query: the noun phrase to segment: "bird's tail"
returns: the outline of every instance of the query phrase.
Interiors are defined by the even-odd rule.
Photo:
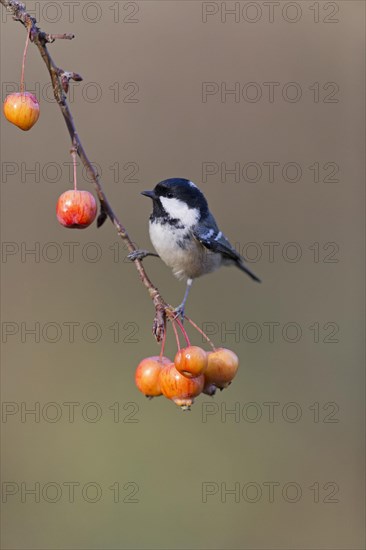
[[[242,260],[240,260],[236,262],[236,264],[237,266],[248,275],[255,281],[259,283],[262,281],[246,266]]]

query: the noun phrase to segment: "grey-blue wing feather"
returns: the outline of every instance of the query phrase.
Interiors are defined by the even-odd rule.
[[[235,265],[250,276],[255,281],[260,282],[260,280],[245,264],[243,259],[219,229],[213,216],[210,213],[205,220],[196,225],[193,231],[194,237],[207,249],[213,252],[221,254],[224,258],[234,261]]]
[[[231,244],[219,229],[215,220],[211,214],[203,221],[196,225],[193,232],[194,236],[204,247],[213,252],[219,253],[235,262],[241,260],[240,256]]]

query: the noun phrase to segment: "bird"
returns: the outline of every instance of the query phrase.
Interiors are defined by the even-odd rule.
[[[128,255],[129,260],[141,260],[148,256],[158,256],[166,265],[172,269],[174,275],[181,280],[186,280],[186,288],[183,301],[174,311],[184,319],[185,305],[194,279],[215,271],[222,265],[234,265],[256,282],[262,282],[247,266],[243,258],[235,249],[219,228],[208,206],[207,200],[201,190],[190,180],[183,178],[170,178],[159,182],[152,190],[140,193],[153,200],[153,210],[149,219],[149,229],[150,239],[157,253],[153,253],[146,250],[136,250]]]

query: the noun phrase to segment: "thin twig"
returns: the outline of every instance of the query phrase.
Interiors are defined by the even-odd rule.
[[[23,54],[22,65],[21,77],[20,86],[20,93],[23,94],[24,94],[24,80],[25,68],[25,64],[27,53],[29,43],[30,31],[28,31],[24,50]]]
[[[177,316],[176,318],[172,321],[177,323],[181,331],[188,346],[190,346],[191,345],[187,332],[186,332],[182,323]]]
[[[173,330],[176,338],[177,346],[179,352],[181,348],[180,343],[179,337],[175,324],[175,319],[171,319],[172,323]]]
[[[98,219],[98,226],[102,226],[107,216],[111,220],[120,238],[124,240],[129,252],[135,251],[136,249],[125,228],[114,212],[105,194],[98,174],[89,160],[76,130],[72,115],[67,102],[66,95],[68,88],[68,79],[81,80],[80,74],[66,72],[55,64],[48,51],[47,44],[59,38],[64,39],[71,39],[75,36],[71,34],[47,34],[38,27],[36,19],[27,12],[25,5],[17,0],[0,0],[1,4],[12,14],[14,19],[21,22],[26,28],[32,42],[36,45],[49,72],[53,88],[54,97],[60,108],[66,124],[73,146],[86,169],[89,176],[93,182],[101,207],[101,212]],[[134,263],[142,282],[148,291],[155,307],[155,316],[153,326],[153,333],[158,343],[162,340],[165,332],[167,311],[170,307],[161,296],[159,291],[150,280],[140,260],[135,260]]]
[[[57,39],[63,39],[70,40],[74,39],[75,35],[70,33],[66,33],[62,34],[45,34],[45,38],[48,43],[52,43],[53,42]]]
[[[161,362],[164,355],[166,340],[167,335],[166,322],[165,323],[165,328],[162,340],[160,353],[159,357]]]
[[[73,165],[73,179],[74,191],[77,191],[77,164],[76,157],[77,153],[75,148],[73,147],[70,152],[72,157]]]
[[[213,349],[215,351],[216,349],[213,343],[204,331],[194,322],[189,317],[185,316],[183,317],[202,335],[210,345]]]

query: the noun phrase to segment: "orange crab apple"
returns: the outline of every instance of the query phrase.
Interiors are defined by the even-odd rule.
[[[160,387],[159,376],[163,367],[172,362],[168,357],[152,356],[143,359],[138,366],[135,373],[135,382],[138,389],[145,395],[150,398],[162,395],[162,392]]]
[[[65,227],[81,229],[88,227],[95,219],[97,212],[97,205],[94,197],[89,191],[81,191],[73,189],[65,192],[59,197],[56,208],[56,212],[59,223]]]
[[[204,376],[202,375],[192,378],[188,378],[179,373],[173,363],[165,366],[161,371],[159,379],[160,381],[161,390],[164,396],[173,401],[176,405],[181,407],[184,410],[189,410],[194,401],[194,398],[198,396],[202,391],[204,384]]]
[[[190,378],[198,376],[204,373],[207,367],[208,362],[207,355],[206,351],[201,348],[197,346],[188,346],[188,347],[180,349],[175,356],[174,363],[177,370],[186,377]]]
[[[208,353],[208,365],[204,374],[205,382],[204,393],[211,395],[215,394],[216,388],[223,389],[227,387],[234,378],[237,372],[239,364],[239,360],[236,354],[231,350],[224,348],[217,348],[216,350]]]
[[[31,92],[17,92],[19,93],[14,93],[7,96],[4,102],[3,109],[4,114],[7,120],[24,131],[30,130],[38,120],[40,112],[39,104],[37,99]]]

